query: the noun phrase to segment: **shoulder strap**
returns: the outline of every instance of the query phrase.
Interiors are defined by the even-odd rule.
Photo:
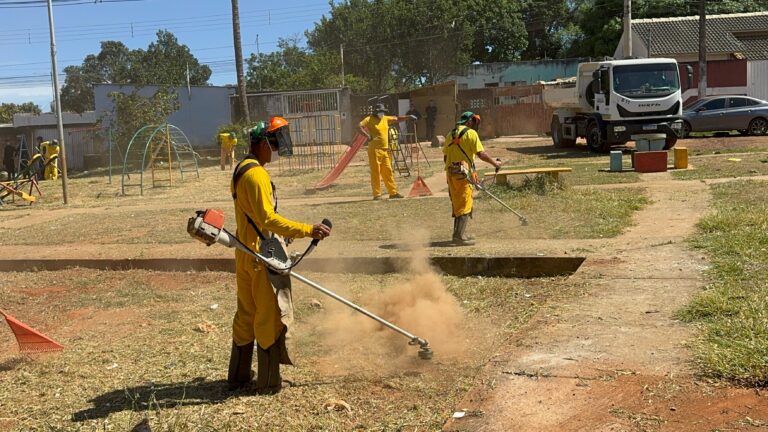
[[[232,180],[233,186],[232,198],[236,201],[237,197],[236,190],[238,182],[242,176],[244,174],[251,169],[260,165],[252,162],[242,165],[242,160],[236,167],[234,171]],[[248,222],[254,229],[262,241],[265,237],[254,222],[247,214],[248,213],[243,212]]]
[[[466,158],[469,164],[472,168],[474,171],[475,167],[474,162],[467,154],[463,149],[460,144],[461,143],[457,143],[456,145]],[[460,140],[468,131],[470,129],[469,127],[465,127],[459,134],[456,138]],[[456,130],[455,128],[451,134],[455,134]]]

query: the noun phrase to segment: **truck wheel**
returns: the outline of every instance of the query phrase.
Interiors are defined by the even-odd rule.
[[[594,153],[601,153],[606,151],[607,149],[605,145],[599,125],[595,122],[590,122],[587,128],[586,140],[589,150]]]
[[[665,142],[664,150],[668,150],[674,147],[678,139],[678,137],[674,134],[670,134],[672,135],[667,135]]]
[[[553,144],[555,148],[559,148],[570,147],[575,145],[575,139],[570,139],[564,138],[563,133],[563,129],[558,117],[553,116],[551,127],[551,133]]]

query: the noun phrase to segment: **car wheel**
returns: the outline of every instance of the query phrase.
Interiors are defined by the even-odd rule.
[[[601,153],[605,151],[604,142],[599,126],[596,122],[590,122],[587,128],[587,135],[586,139],[589,150],[594,153]]]
[[[685,139],[690,137],[691,130],[691,126],[689,122],[685,121],[684,120],[681,134],[681,138]]]
[[[768,121],[763,118],[754,118],[749,124],[748,130],[750,135],[766,135],[768,132]]]

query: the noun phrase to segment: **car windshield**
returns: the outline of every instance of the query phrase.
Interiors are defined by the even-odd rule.
[[[679,75],[677,65],[672,63],[663,63],[659,64],[644,64],[617,66],[613,68],[613,83],[614,91],[626,97],[635,98],[650,98],[667,96],[679,90]]]

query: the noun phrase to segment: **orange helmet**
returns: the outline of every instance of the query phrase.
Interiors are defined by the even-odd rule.
[[[288,121],[282,117],[274,116],[269,121],[268,126],[266,130],[268,133],[272,133],[282,127],[288,126]]]

